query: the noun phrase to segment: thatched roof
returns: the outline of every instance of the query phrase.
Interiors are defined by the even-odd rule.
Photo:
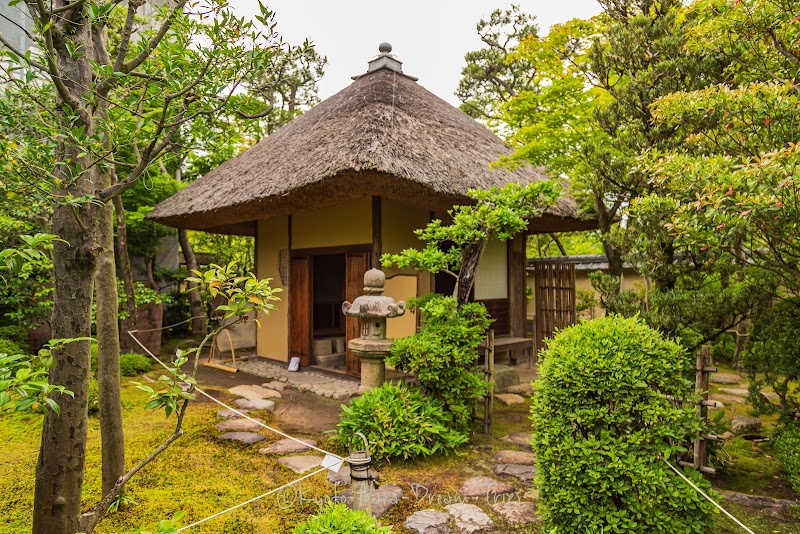
[[[511,172],[489,166],[501,156],[510,153],[510,149],[488,129],[389,65],[383,64],[357,78],[351,85],[290,122],[246,151],[223,164],[161,203],[149,214],[149,218],[174,227],[231,233],[252,234],[253,221],[334,204],[348,199],[379,195],[435,211],[443,211],[456,203],[465,203],[468,189],[503,185],[511,181],[528,183],[547,178],[541,170],[526,167]],[[565,199],[548,211],[566,227],[575,225],[561,218],[575,216],[575,201]]]

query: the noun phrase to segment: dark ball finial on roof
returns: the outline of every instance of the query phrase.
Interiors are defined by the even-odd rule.
[[[392,45],[390,43],[384,42],[379,45],[379,52],[386,54],[387,54],[391,53],[392,49]]]

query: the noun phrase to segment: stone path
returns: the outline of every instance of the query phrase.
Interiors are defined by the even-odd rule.
[[[277,365],[258,358],[239,363],[240,371],[265,378],[272,381],[263,385],[263,387],[278,390],[274,387],[274,382],[279,382],[303,391],[309,391],[316,394],[339,400],[346,400],[358,394],[359,386],[358,382],[341,379],[309,371],[297,372],[289,372],[285,366]]]
[[[515,405],[522,404],[526,401],[522,396],[512,393],[501,393],[495,395],[494,398],[498,401],[506,405]]]
[[[532,450],[532,435],[525,433],[513,433],[500,438],[500,441],[515,444],[527,450]]]
[[[289,439],[283,439],[276,442],[265,448],[258,450],[262,454],[274,454],[278,455],[285,454],[292,454],[306,452],[312,450],[310,446],[316,447],[317,443],[316,440],[303,438],[302,441],[308,445]]]

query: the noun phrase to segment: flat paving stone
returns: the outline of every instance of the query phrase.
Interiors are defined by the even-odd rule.
[[[524,502],[513,501],[509,502],[501,502],[495,503],[492,507],[493,510],[511,524],[523,524],[536,523],[541,521],[537,513],[537,507],[536,503],[530,502]]]
[[[402,498],[403,492],[399,486],[391,484],[385,484],[372,491],[371,508],[371,514],[378,518],[384,515]],[[334,502],[342,503],[352,508],[354,502],[352,489],[347,489],[335,495]]]
[[[480,476],[468,479],[462,486],[459,491],[460,495],[466,497],[486,497],[515,492],[514,487],[510,484],[488,477]]]
[[[536,456],[531,452],[512,450],[501,450],[496,453],[493,458],[493,461],[497,463],[513,464],[530,465],[534,465],[536,461]]]
[[[298,473],[303,473],[320,465],[323,457],[315,456],[303,455],[305,456],[294,456],[282,457],[278,459],[278,463]]]
[[[236,411],[241,412],[237,413],[230,409],[226,408],[225,409],[221,409],[216,412],[217,418],[225,419],[240,418],[241,416],[240,414],[246,414],[249,410],[241,408]]]
[[[530,465],[504,464],[496,464],[493,469],[494,474],[500,476],[512,476],[524,482],[532,482],[536,472],[535,467]]]
[[[503,393],[494,395],[495,399],[506,405],[515,405],[522,404],[526,401],[522,396],[512,393]]]
[[[228,432],[218,436],[218,439],[222,440],[235,441],[250,445],[260,442],[267,438],[263,435],[251,432]]]
[[[478,507],[472,504],[458,503],[460,504],[452,504],[445,507],[446,512],[453,516],[455,523],[455,528],[454,532],[458,534],[469,534],[482,531],[489,531],[494,528],[494,524],[490,517]]]
[[[238,418],[236,419],[229,419],[219,423],[216,426],[217,431],[224,432],[234,431],[251,432],[258,432],[262,427],[261,425],[253,421],[243,418]],[[254,418],[257,421],[263,424],[263,420]]]
[[[528,450],[532,450],[532,435],[527,433],[513,433],[500,438],[500,442],[501,441],[508,443],[512,443],[520,446]]]
[[[422,510],[414,513],[406,519],[405,524],[406,528],[419,534],[450,534],[452,531],[450,526],[451,520],[451,516],[446,513],[434,510]]]
[[[275,380],[270,382],[264,383],[260,386],[263,388],[280,392],[283,392],[286,387],[286,383],[279,381]]]
[[[283,454],[292,454],[311,451],[311,447],[317,447],[317,442],[312,439],[303,438],[302,440],[305,444],[289,439],[283,439],[278,441],[259,451],[262,454],[274,454],[278,455]]]
[[[233,395],[251,400],[259,399],[282,398],[280,392],[262,387],[257,385],[240,385],[229,389],[229,393]]]
[[[528,396],[531,395],[533,390],[530,382],[525,382],[520,384],[510,386],[504,389],[501,393],[511,393]]]
[[[724,404],[744,404],[746,403],[745,399],[737,396],[721,394],[713,394],[709,396],[709,400],[713,400],[721,402]]]
[[[733,373],[713,373],[710,378],[710,382],[718,384],[736,384],[741,383],[743,379],[740,375]]]
[[[748,389],[742,388],[719,388],[719,392],[723,394],[736,396],[743,397],[747,397],[749,393]]]
[[[272,412],[275,408],[275,402],[271,400],[265,399],[251,399],[242,398],[234,400],[234,403],[237,407],[242,408],[249,410],[266,410]]]

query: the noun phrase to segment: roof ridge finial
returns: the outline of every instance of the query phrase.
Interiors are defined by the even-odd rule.
[[[381,42],[378,48],[380,53],[368,62],[368,73],[384,68],[388,69],[401,74],[403,73],[401,61],[391,54],[392,46],[389,42]]]

